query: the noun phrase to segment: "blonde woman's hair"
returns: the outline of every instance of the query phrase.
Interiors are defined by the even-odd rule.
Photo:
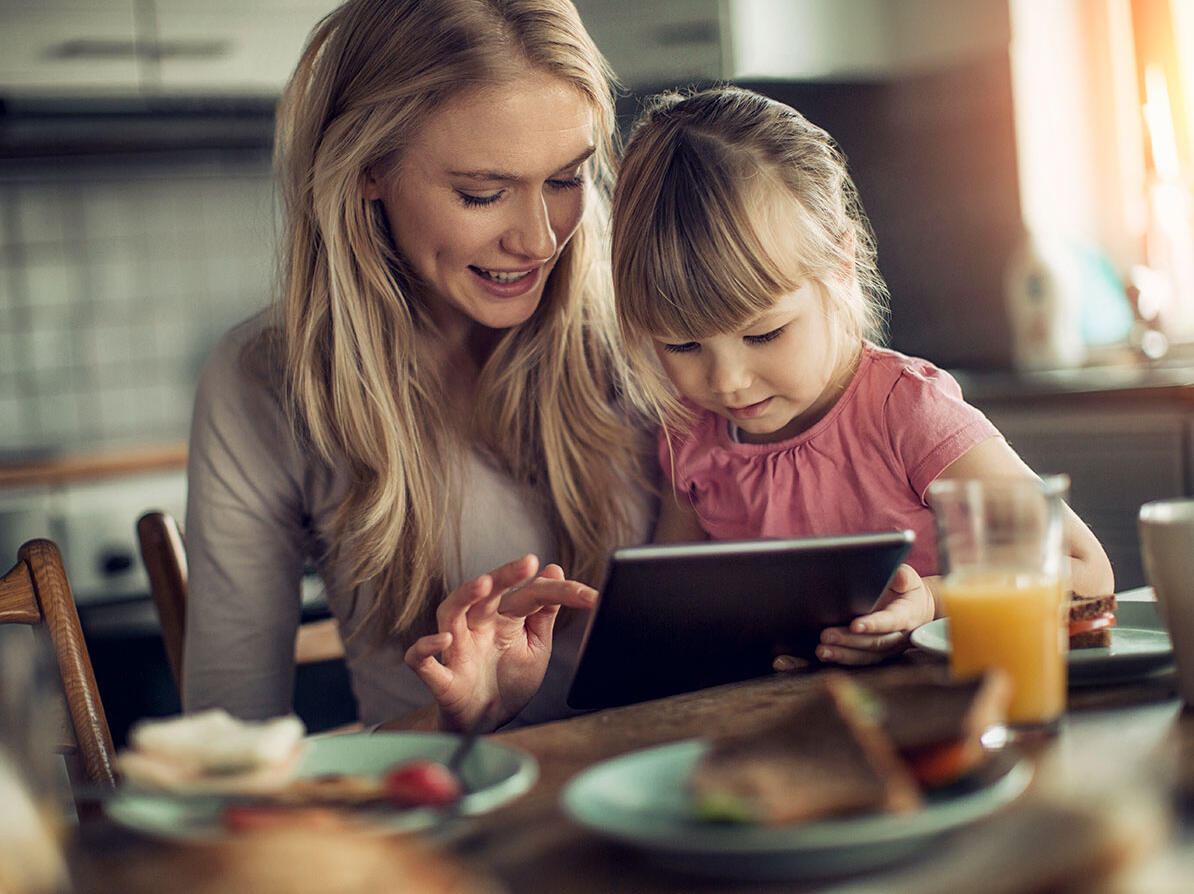
[[[274,158],[287,218],[280,270],[287,397],[297,430],[328,463],[347,469],[350,487],[336,518],[331,559],[347,568],[351,586],[375,580],[379,595],[369,622],[379,639],[394,633],[406,642],[434,627],[434,613],[445,587],[445,543],[463,496],[454,473],[468,444],[480,446],[515,481],[536,487],[558,535],[560,560],[571,577],[598,583],[608,550],[631,537],[632,514],[627,496],[641,471],[635,432],[617,403],[623,369],[607,267],[602,262],[615,129],[611,74],[569,0],[350,0],[317,25],[278,108]],[[430,116],[464,91],[506,83],[529,68],[566,81],[595,109],[599,144],[590,166],[587,213],[548,279],[540,305],[528,322],[503,332],[480,374],[470,431],[455,431],[443,417],[444,395],[425,353],[435,330],[412,278],[391,242],[381,203],[362,198],[362,176],[374,169],[393,171]]]
[[[819,289],[838,336],[835,355],[842,366],[854,357],[864,337],[882,341],[887,302],[885,286],[876,266],[873,237],[842,155],[829,135],[790,107],[742,88],[719,87],[689,94],[669,93],[655,98],[641,116],[626,147],[614,195],[612,215],[613,275],[618,315],[638,383],[637,395],[665,425],[682,425],[688,418],[659,367],[649,336],[663,334],[700,338],[736,330],[769,309],[777,299],[810,279]],[[794,228],[795,233],[777,234],[776,227]]]

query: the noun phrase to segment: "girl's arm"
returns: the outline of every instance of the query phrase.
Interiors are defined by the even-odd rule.
[[[855,619],[848,627],[826,628],[816,653],[821,660],[853,665],[877,662],[906,648],[911,631],[941,614],[941,605],[934,592],[939,577],[921,578],[907,565],[901,567],[880,599],[876,611]],[[1114,592],[1114,579],[1110,563],[1100,544],[1089,529],[1067,505],[1064,509],[1067,547],[1071,557],[1071,586],[1078,595],[1104,595]],[[939,478],[979,478],[1036,477],[1034,473],[1001,437],[993,437],[975,446],[942,471]]]
[[[703,541],[709,539],[707,534],[701,527],[698,516],[692,506],[678,497],[665,482],[665,489],[660,501],[660,508],[653,539],[657,543],[673,543]]]
[[[1067,504],[1063,509],[1067,547],[1071,560],[1071,588],[1080,596],[1106,595],[1114,592],[1114,575],[1109,559],[1096,537]],[[1036,475],[1001,436],[982,441],[941,472],[940,478],[990,478],[1020,476],[1032,478]]]

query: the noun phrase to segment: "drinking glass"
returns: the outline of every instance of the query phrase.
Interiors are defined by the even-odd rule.
[[[1009,725],[1022,731],[1055,729],[1066,706],[1068,639],[1066,613],[1069,573],[1062,510],[1069,485],[1068,476],[1056,475],[1039,478],[949,479],[934,481],[927,494],[936,515],[940,556],[945,572],[940,590],[950,630],[950,666],[954,677],[972,677],[993,666],[1005,670],[1012,678],[1013,692],[1008,714]]]
[[[1187,704],[1194,705],[1194,498],[1176,498],[1145,503],[1139,511],[1138,520],[1139,540],[1146,577],[1153,590],[1172,642],[1178,677],[1179,692]]]

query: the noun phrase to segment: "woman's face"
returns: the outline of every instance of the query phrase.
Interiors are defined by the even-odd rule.
[[[365,179],[364,195],[382,202],[396,248],[421,279],[433,315],[448,333],[467,334],[471,323],[500,330],[527,321],[538,305],[548,276],[581,221],[585,203],[585,163],[595,150],[595,114],[584,95],[560,79],[531,70],[512,82],[463,94],[437,112],[410,145],[390,174]]]

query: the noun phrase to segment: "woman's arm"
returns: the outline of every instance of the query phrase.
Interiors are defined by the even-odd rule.
[[[292,711],[295,634],[301,611],[300,591],[304,538],[301,491],[292,467],[301,461],[283,415],[267,389],[244,374],[241,363],[244,328],[223,339],[205,368],[197,393],[188,464],[188,512],[184,528],[189,574],[182,694],[186,711],[220,706],[238,717],[256,720]]]

